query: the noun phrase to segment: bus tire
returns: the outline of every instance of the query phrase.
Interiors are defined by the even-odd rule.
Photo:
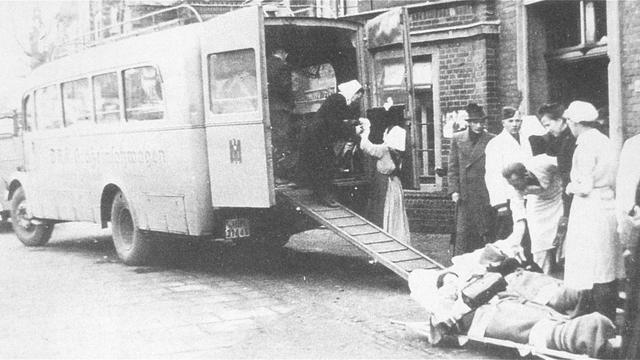
[[[137,228],[129,205],[123,193],[119,192],[115,197],[113,202],[111,211],[112,231],[112,235],[114,246],[119,257],[126,265],[134,266],[146,264],[149,260],[151,253],[151,245],[147,235]]]
[[[19,240],[26,246],[32,247],[35,246],[41,246],[45,244],[50,240],[54,226],[54,225],[41,222],[34,222],[30,216],[28,215],[27,208],[26,196],[23,188],[21,187],[15,191],[11,200],[11,213],[12,227]]]

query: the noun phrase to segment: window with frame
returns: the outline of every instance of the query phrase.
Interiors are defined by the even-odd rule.
[[[606,1],[580,0],[582,1],[542,1],[529,7],[540,16],[544,20],[546,32],[546,43],[547,50],[553,52],[580,47],[587,45],[594,46],[605,44],[607,32],[606,23]]]
[[[208,62],[210,94],[210,110],[215,114],[237,113],[252,112],[258,111],[258,83],[256,75],[256,66],[254,49],[244,49],[208,55]]]
[[[109,123],[120,122],[120,104],[121,104],[118,86],[118,78],[117,73],[113,72],[95,76],[92,78],[93,84],[94,100],[95,114],[97,123]]]
[[[33,96],[30,94],[25,96],[24,101],[24,111],[25,131],[32,131],[35,127],[35,119],[33,105]]]
[[[381,62],[378,66],[380,67],[379,71],[376,71],[376,81],[379,89],[378,96],[379,105],[386,102],[387,98],[391,97],[395,105],[396,104],[407,104],[408,100],[406,96],[405,73],[405,66],[402,59],[396,59],[394,60]]]
[[[162,83],[160,75],[156,68],[152,66],[145,66],[125,70],[123,73],[124,82],[125,108],[126,117],[127,121],[135,121],[156,120],[163,119],[164,115],[164,108],[162,87]]]
[[[81,79],[73,81],[62,83],[63,110],[65,126],[68,127],[76,125],[89,124],[91,123],[91,112],[89,88],[89,83],[88,79]]]
[[[40,130],[62,128],[62,111],[59,87],[58,85],[52,85],[47,87],[35,90],[35,112],[37,125]]]

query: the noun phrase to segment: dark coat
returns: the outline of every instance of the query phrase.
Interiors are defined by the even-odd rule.
[[[483,246],[486,239],[492,228],[492,210],[484,178],[485,172],[485,149],[487,144],[495,135],[485,131],[473,146],[468,130],[454,134],[451,143],[451,148],[449,158],[448,175],[449,193],[458,192],[460,196],[458,205],[456,229],[456,254],[472,251]]]
[[[267,58],[268,89],[270,104],[270,110],[285,110],[289,111],[293,108],[294,102],[292,90],[292,70],[289,64],[284,60],[276,56],[271,56]]]
[[[316,190],[327,190],[333,178],[335,158],[333,147],[338,140],[345,140],[354,134],[354,122],[357,116],[347,104],[344,96],[337,93],[329,96],[323,103],[315,115],[312,123],[302,129],[300,148],[299,169],[300,182],[311,185]]]

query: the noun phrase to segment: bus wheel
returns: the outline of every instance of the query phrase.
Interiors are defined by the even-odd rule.
[[[137,228],[135,223],[128,203],[123,193],[119,192],[115,197],[112,206],[111,214],[113,242],[118,255],[123,262],[128,265],[143,265],[148,262],[151,252],[151,246],[146,235]]]
[[[47,243],[51,237],[54,226],[53,224],[48,224],[32,218],[27,210],[27,203],[24,189],[21,187],[16,190],[11,201],[11,211],[12,227],[19,240],[26,246],[41,246]]]

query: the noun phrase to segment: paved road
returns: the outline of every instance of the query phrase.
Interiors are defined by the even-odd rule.
[[[109,232],[88,224],[58,224],[50,244],[39,248],[26,248],[6,228],[0,235],[0,358],[242,358],[398,358],[407,359],[430,358],[495,358],[498,352],[485,349],[431,348],[419,337],[390,322],[394,319],[415,321],[424,319],[423,311],[410,299],[405,282],[379,264],[372,264],[356,249],[326,231],[316,230],[294,236],[287,247],[276,253],[259,253],[226,244],[207,243],[197,247],[166,245],[173,251],[157,265],[149,267],[128,267],[118,261],[112,246]]]

